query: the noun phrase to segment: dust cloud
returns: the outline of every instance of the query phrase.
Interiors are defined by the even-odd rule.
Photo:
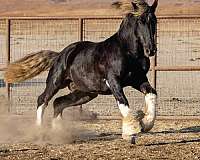
[[[44,123],[42,127],[39,127],[35,125],[35,115],[36,113],[32,111],[28,113],[24,113],[23,115],[19,115],[9,114],[6,109],[8,104],[4,102],[0,101],[0,143],[25,143],[44,144],[48,143],[49,144],[58,144],[73,143],[75,140],[88,134],[88,131],[82,128],[80,124],[82,118],[83,119],[94,119],[95,117],[93,114],[91,117],[91,114],[86,112],[81,112],[77,110],[73,111],[69,111],[65,113],[64,112],[63,120],[56,123],[58,127],[55,129],[52,128],[52,111],[51,113],[47,113],[44,117]]]

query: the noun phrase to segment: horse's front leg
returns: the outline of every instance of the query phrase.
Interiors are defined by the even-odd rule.
[[[122,132],[122,138],[127,140],[131,140],[131,143],[135,143],[135,137],[140,131],[141,133],[141,126],[139,121],[135,118],[131,112],[127,99],[124,94],[122,86],[120,84],[118,79],[113,74],[109,74],[106,81],[107,86],[109,87],[116,100],[121,113],[123,117]]]
[[[144,82],[144,83],[140,85],[140,88],[141,92],[145,94],[145,103],[144,112],[144,116],[141,120],[140,122],[142,127],[142,132],[147,132],[151,130],[153,128],[156,116],[156,109],[157,97],[157,93],[155,89],[151,87],[152,86],[148,83],[150,82]]]
[[[142,132],[147,132],[151,130],[153,128],[156,116],[156,110],[157,94],[156,90],[151,86],[145,73],[141,73],[137,75],[136,75],[134,79],[131,84],[133,88],[137,89],[145,95],[145,104],[144,111],[138,111],[138,118],[142,127]]]

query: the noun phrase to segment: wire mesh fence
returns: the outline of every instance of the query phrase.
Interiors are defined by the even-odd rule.
[[[44,49],[53,50],[58,52],[71,43],[81,40],[88,40],[98,42],[106,39],[118,30],[121,20],[120,16],[119,18],[84,18],[80,22],[80,18],[74,19],[12,19],[10,22],[10,27],[11,31],[10,36],[10,61],[12,62],[30,53],[39,51]],[[173,67],[178,66],[199,66],[200,60],[199,54],[200,52],[200,18],[196,17],[190,18],[187,17],[183,18],[172,18],[159,18],[158,22],[158,43],[157,66]],[[187,72],[183,71],[157,71],[156,77],[158,96],[159,94],[158,101],[157,114],[161,116],[200,116],[199,100],[200,90],[198,88],[200,81],[200,71],[191,71]],[[48,72],[46,72],[30,80],[16,84],[12,84],[10,88],[11,94],[11,112],[19,114],[31,110],[35,110],[37,98],[42,92],[45,87],[45,82]],[[119,113],[116,103],[113,96],[99,96],[96,99],[82,106],[85,108],[98,114],[103,116],[118,115]],[[144,105],[144,95],[143,95],[129,87],[124,90],[130,103],[131,108],[135,110],[142,109]],[[6,49],[6,37],[5,33],[6,27],[6,23],[4,20],[0,20],[0,44],[1,46],[0,65],[5,67],[7,62]],[[0,93],[6,95],[5,83],[3,81],[2,71],[0,73],[0,88],[3,89]],[[55,96],[59,96],[68,93],[67,89],[64,89]],[[152,83],[153,72],[149,72],[148,76],[151,83]]]
[[[5,100],[6,98],[6,84],[4,83],[3,76],[3,70],[2,72],[1,68],[7,67],[6,66],[7,61],[6,56],[7,58],[6,53],[6,33],[5,35],[6,29],[6,21],[4,20],[0,20],[0,102],[1,100]]]
[[[0,68],[2,68],[6,66],[6,21],[4,20],[0,20],[0,54],[1,52],[0,57]]]
[[[97,42],[102,41],[111,36],[118,30],[121,19],[115,19],[109,18],[111,19],[85,19],[83,23],[83,40],[88,40]]]
[[[78,40],[78,21],[74,20],[12,20],[11,23],[11,62],[12,62],[32,52],[36,52],[40,50],[44,50],[46,49],[51,50],[60,51],[69,44]]]
[[[174,18],[168,19],[170,18],[166,19],[159,19],[158,28],[158,46],[159,50],[157,58],[157,61],[158,65],[167,66],[199,66],[200,64],[200,54],[199,56],[200,50],[200,18]]]

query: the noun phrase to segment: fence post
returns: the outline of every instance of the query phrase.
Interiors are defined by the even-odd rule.
[[[79,18],[79,24],[78,22],[79,28],[78,32],[79,34],[79,41],[83,41],[83,18]]]
[[[83,29],[83,18],[79,18],[79,24],[78,22],[79,28],[78,27],[79,31],[78,29],[79,36],[79,38],[78,36],[79,40],[79,41],[83,41],[83,32],[84,34]],[[82,112],[82,105],[80,105],[80,112]]]
[[[6,46],[7,60],[7,65],[6,63],[7,67],[10,63],[10,41],[11,27],[11,20],[10,19],[6,19]],[[7,97],[7,98],[9,102],[11,97],[10,96],[10,84],[8,83],[6,83]],[[12,111],[11,110],[10,105],[8,105],[8,112]]]
[[[156,68],[157,64],[157,52],[154,57],[153,56],[151,64],[152,70],[152,82],[153,82],[152,86],[155,90],[157,87],[157,72]],[[157,46],[157,32],[156,30],[155,37],[156,35],[155,42]]]
[[[156,66],[157,64],[156,63],[157,55],[155,55],[152,60],[152,80],[153,82],[152,86],[155,90],[157,86],[157,75]]]

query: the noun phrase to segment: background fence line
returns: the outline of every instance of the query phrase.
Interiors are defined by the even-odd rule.
[[[54,26],[56,22],[63,29],[63,34],[65,29],[63,23],[71,28],[67,35],[73,37],[72,39],[68,38],[70,43],[74,41],[80,41],[84,40],[99,41],[104,39],[118,29],[119,23],[122,19],[122,16],[100,17],[95,17],[90,16],[86,17],[1,17],[0,21],[5,21],[5,34],[6,38],[4,43],[5,47],[6,57],[0,65],[0,73],[4,70],[9,63],[14,61],[19,58],[23,57],[22,55],[18,56],[18,52],[21,54],[21,48],[17,53],[16,46],[25,43],[22,47],[23,52],[26,52],[27,48],[31,48],[26,43],[26,38],[31,41],[40,41],[32,37],[39,36],[43,42],[43,37],[41,37],[39,29],[44,29],[39,25],[44,22],[43,27],[50,26],[53,31],[48,31],[46,41],[50,39],[52,41],[60,39],[62,35]],[[175,79],[181,77],[176,73],[182,74],[183,77],[190,77],[181,72],[186,72],[193,77],[197,75],[193,71],[200,72],[200,66],[198,61],[199,57],[190,57],[191,63],[187,61],[188,65],[183,61],[179,60],[177,51],[181,53],[186,52],[189,56],[192,51],[193,45],[200,45],[200,30],[196,29],[200,26],[200,15],[193,15],[191,16],[166,16],[158,17],[158,47],[160,47],[157,55],[151,58],[151,67],[149,76],[152,86],[162,92],[162,85],[158,85],[158,79],[162,79],[166,76],[166,79],[172,75]],[[175,116],[179,114],[179,112],[173,114],[173,110],[169,111],[171,105],[175,108],[175,106],[188,104],[187,100],[182,104],[184,99],[179,98],[179,85],[175,91],[177,93],[177,97],[171,96],[172,98],[167,100],[166,96],[161,97],[166,105],[167,102],[169,106],[165,112],[160,111],[160,115],[167,116]],[[6,84],[5,91],[8,99],[12,101],[15,89],[20,86],[16,84]],[[196,107],[194,113],[188,114],[187,111],[180,113],[181,116],[200,116],[200,111]],[[195,100],[192,100],[195,106],[200,102],[197,98],[200,94],[200,90],[195,92]],[[175,51],[171,50],[176,54],[171,55],[170,49],[170,44],[173,48],[173,41],[176,42]],[[162,54],[163,52],[166,53],[165,58],[171,57],[171,59],[165,61]],[[195,55],[200,53],[200,49],[198,48],[194,52]],[[96,102],[91,105],[93,111],[95,105],[99,104]],[[194,87],[191,86],[186,89],[189,92]],[[196,37],[195,44],[193,44],[192,37]],[[183,53],[183,60],[189,57]],[[133,103],[136,104],[141,101],[141,96],[139,100]],[[13,105],[7,110],[13,111]],[[175,39],[178,37],[185,37],[185,39]],[[194,23],[197,24],[196,28],[190,23]],[[164,48],[163,45],[169,45],[169,48]],[[178,51],[179,47],[184,46],[182,50]],[[168,82],[159,81],[165,85]],[[131,97],[132,92],[127,94]],[[32,23],[27,27],[29,21]],[[25,34],[25,33],[30,31],[29,35]],[[163,74],[168,74],[171,73],[171,75],[162,75]],[[33,85],[34,81],[29,83]],[[170,87],[164,87],[170,90]],[[101,98],[100,102],[104,104]],[[24,33],[23,38],[20,36]],[[175,64],[171,64],[171,60]],[[15,101],[13,104],[19,103]],[[113,101],[108,103],[113,104]],[[17,92],[16,97],[19,96]],[[63,40],[66,40],[64,36]],[[39,84],[38,80],[36,83]],[[105,34],[101,35],[105,32]],[[166,64],[170,63],[170,65]],[[138,95],[138,97],[142,95]]]

